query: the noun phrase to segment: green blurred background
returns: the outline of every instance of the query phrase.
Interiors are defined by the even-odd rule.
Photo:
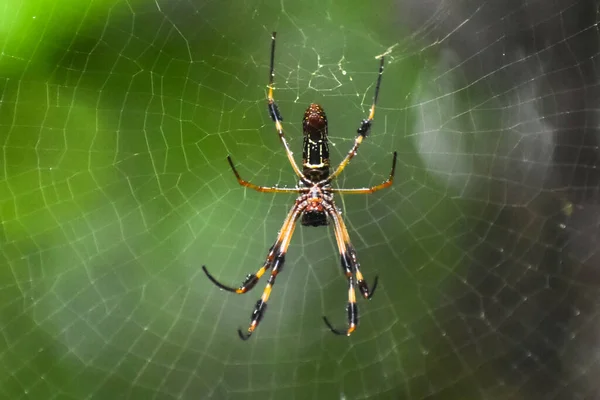
[[[443,188],[430,179],[407,132],[416,117],[406,111],[425,54],[393,25],[394,4],[353,1],[341,3],[260,1],[230,2],[25,0],[1,6],[0,193],[0,397],[8,399],[142,399],[423,398],[429,395],[466,399],[474,389],[468,380],[458,385],[466,360],[441,334],[428,341],[425,335],[444,318],[438,314],[440,290],[448,276],[456,273],[463,253],[453,240],[461,235],[460,213]],[[239,188],[224,158],[230,153],[244,177],[258,184],[293,185],[295,180],[267,113],[265,98],[271,33],[278,30],[276,61],[276,94],[291,147],[300,155],[302,113],[310,102],[319,102],[328,112],[334,162],[339,161],[351,145],[359,122],[368,113],[376,74],[376,56],[390,48],[373,132],[338,182],[340,188],[378,184],[388,173],[393,149],[400,153],[395,186],[376,195],[338,198],[367,279],[381,278],[378,292],[371,302],[359,302],[362,323],[352,338],[332,336],[320,318],[325,314],[338,326],[345,324],[346,283],[341,273],[334,237],[329,230],[298,227],[290,247],[285,271],[278,280],[261,326],[249,342],[240,342],[235,329],[245,327],[262,286],[245,296],[236,296],[217,290],[199,269],[204,264],[223,282],[235,285],[261,265],[294,196],[261,194]]]

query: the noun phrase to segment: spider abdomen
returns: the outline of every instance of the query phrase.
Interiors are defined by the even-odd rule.
[[[326,212],[322,203],[322,197],[314,197],[309,199],[306,207],[302,215],[301,224],[304,226],[313,226],[315,227],[328,225],[328,221]]]
[[[329,224],[326,213],[323,211],[310,211],[306,210],[303,214],[301,220],[301,224],[304,226],[311,226],[315,227],[322,226],[326,226]]]
[[[328,127],[326,114],[321,106],[313,103],[306,109],[303,120],[303,132],[304,136],[303,147],[303,173],[310,181],[315,183],[328,178],[330,173],[329,168]]]

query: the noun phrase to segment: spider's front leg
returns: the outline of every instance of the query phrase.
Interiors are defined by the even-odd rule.
[[[379,94],[384,65],[384,57],[381,57],[380,62],[377,81],[372,105],[369,114],[368,118],[361,121],[361,124],[357,130],[357,136],[355,137],[355,141],[352,147],[345,157],[335,170],[329,177],[320,182],[321,185],[329,183],[341,173],[356,154],[365,137],[369,135],[374,116]]]
[[[267,101],[269,116],[275,124],[275,127],[281,142],[284,147],[289,162],[296,175],[300,178],[300,180],[306,184],[310,184],[311,183],[301,172],[293,157],[293,154],[286,140],[282,125],[283,118],[275,101],[274,96],[274,64],[275,54],[276,32],[272,33],[270,62],[269,79]]]

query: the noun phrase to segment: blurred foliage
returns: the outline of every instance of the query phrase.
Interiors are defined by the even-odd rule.
[[[259,267],[293,198],[249,193],[238,187],[224,159],[230,152],[244,176],[261,184],[293,185],[294,180],[267,114],[264,100],[271,29],[280,31],[276,61],[276,94],[292,146],[299,149],[299,123],[304,107],[314,100],[323,104],[328,112],[336,161],[350,146],[358,123],[368,110],[377,64],[374,57],[401,40],[388,20],[390,3],[378,5],[358,1],[325,7],[321,2],[173,2],[48,0],[5,2],[1,15],[0,187],[0,397],[13,399],[204,398],[365,398],[420,398],[442,390],[447,376],[460,381],[461,369],[434,377],[427,375],[427,361],[453,350],[440,342],[427,349],[420,335],[436,322],[438,288],[463,256],[453,239],[460,236],[459,212],[421,167],[411,142],[403,136],[413,117],[405,112],[421,61],[393,51],[389,58],[373,133],[339,182],[340,186],[367,186],[386,178],[393,148],[399,151],[398,179],[393,188],[377,196],[340,199],[366,276],[371,281],[379,273],[381,286],[371,303],[361,303],[361,328],[349,339],[332,336],[322,325],[322,312],[339,324],[345,323],[346,291],[332,234],[325,229],[298,228],[289,252],[286,272],[278,280],[267,315],[253,339],[243,344],[234,331],[245,324],[260,289],[243,298],[219,292],[203,275],[199,267],[206,263],[222,281],[234,282]],[[458,359],[447,359],[441,365],[457,365]],[[470,393],[468,380],[459,394]],[[467,398],[448,392],[444,398]]]

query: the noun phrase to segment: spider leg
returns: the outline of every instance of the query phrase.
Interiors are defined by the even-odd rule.
[[[370,290],[360,270],[360,265],[357,259],[356,251],[351,243],[348,231],[342,217],[336,212],[334,207],[333,218],[337,220],[340,226],[340,229],[348,258],[348,260],[353,265],[356,276],[359,289],[363,297],[368,300],[373,296],[378,282],[378,276],[374,278],[373,286]]]
[[[366,136],[368,136],[374,116],[376,105],[378,99],[380,87],[384,64],[384,57],[381,57],[377,81],[373,101],[368,118],[361,121],[361,125],[357,130],[357,135],[354,144],[346,156],[330,176],[319,183],[319,185],[328,183],[330,182],[341,173],[350,161],[356,154],[359,147]]]
[[[275,101],[273,95],[274,87],[273,89],[274,81],[274,58],[275,54],[276,32],[273,32],[271,45],[270,66],[268,92],[267,101],[268,99],[268,110],[270,118],[274,121],[280,140],[284,147],[289,161],[295,173],[302,181],[308,185],[312,184],[301,172],[293,157],[293,154],[290,149],[284,134],[281,122],[283,118]]]
[[[389,176],[387,180],[380,184],[369,188],[356,188],[358,189],[350,188],[351,189],[342,188],[338,189],[334,188],[330,189],[332,193],[357,194],[368,194],[373,193],[382,189],[384,189],[392,185],[395,173],[396,161],[397,157],[397,153],[398,152],[394,151],[393,156],[392,168]]]
[[[271,266],[274,260],[279,253],[282,243],[285,238],[285,233],[289,230],[289,226],[299,209],[299,201],[292,207],[285,220],[278,236],[275,242],[271,247],[263,266],[254,274],[249,274],[238,289],[234,288],[221,283],[208,272],[207,268],[203,264],[202,269],[211,282],[223,290],[239,294],[245,293],[251,290],[262,276]]]
[[[238,329],[239,337],[243,340],[249,339],[253,332],[257,327],[263,317],[267,307],[267,303],[278,274],[283,268],[285,260],[285,256],[291,239],[296,226],[297,221],[306,206],[306,201],[295,205],[290,214],[288,223],[284,230],[283,227],[280,234],[280,245],[274,258],[272,270],[266,286],[261,297],[257,302],[251,317],[251,321],[246,334],[240,329]]]
[[[333,333],[340,335],[345,335],[349,336],[356,328],[358,324],[358,307],[356,304],[356,297],[354,283],[353,268],[345,248],[344,238],[338,218],[335,210],[335,206],[331,205],[327,210],[334,223],[334,231],[341,258],[341,265],[348,282],[348,301],[346,310],[348,314],[348,326],[347,330],[343,331],[334,328],[324,315],[323,318],[325,323]]]
[[[356,301],[354,275],[355,273],[358,286],[361,293],[365,299],[370,299],[373,295],[377,286],[378,278],[375,278],[372,289],[370,290],[360,270],[360,266],[357,260],[355,249],[350,242],[348,233],[345,225],[334,204],[328,204],[327,211],[333,222],[336,239],[340,253],[342,269],[348,280],[348,301],[347,305],[348,321],[348,330],[342,331],[334,328],[325,316],[323,317],[324,321],[331,331],[336,334],[349,336],[354,331],[358,325],[359,317],[358,308]]]
[[[291,193],[308,192],[310,188],[298,188],[300,187],[292,188],[287,188],[271,187],[259,186],[252,183],[241,178],[240,174],[235,167],[232,160],[231,156],[227,155],[227,159],[232,170],[237,179],[238,183],[242,186],[250,188],[255,190],[259,192],[268,193]]]

